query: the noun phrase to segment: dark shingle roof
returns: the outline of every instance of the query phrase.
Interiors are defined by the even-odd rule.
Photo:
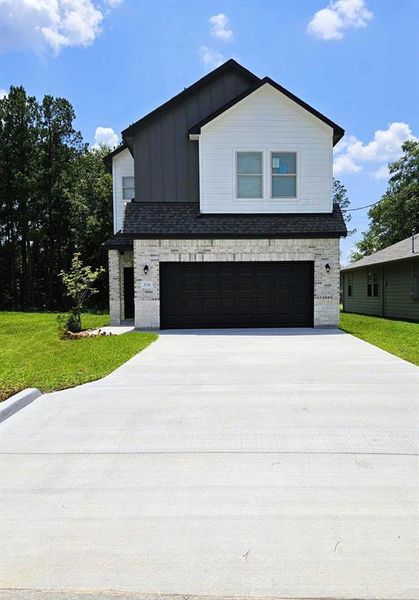
[[[197,239],[202,238],[272,238],[311,237],[337,237],[346,236],[347,230],[339,206],[335,203],[332,213],[288,214],[200,214],[198,203],[178,202],[171,203],[149,202],[137,202],[133,201],[126,204],[122,239],[185,238]]]
[[[132,236],[127,236],[118,231],[113,237],[105,241],[101,246],[106,249],[127,250],[132,249],[133,244],[132,243]]]
[[[407,259],[417,257],[419,257],[419,234],[415,234],[415,252],[412,252],[412,237],[407,238],[386,248],[371,255],[365,257],[348,265],[341,269],[343,271],[347,271],[358,268],[372,265],[376,265],[381,263]]]

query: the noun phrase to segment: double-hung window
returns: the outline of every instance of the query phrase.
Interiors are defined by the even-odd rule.
[[[245,198],[254,199],[263,197],[263,167],[262,152],[237,152],[236,157],[237,162],[236,166],[237,176],[237,198]]]
[[[348,274],[347,272],[347,293],[348,297],[352,297],[353,283],[353,273],[349,272]]]
[[[295,152],[271,152],[271,194],[272,198],[295,198],[297,195],[297,157]]]
[[[378,297],[379,295],[378,273],[377,270],[370,270],[367,274],[367,296],[370,297]]]
[[[125,177],[122,177],[122,195],[124,200],[130,200],[134,198],[135,197],[134,178],[135,177],[129,176]]]

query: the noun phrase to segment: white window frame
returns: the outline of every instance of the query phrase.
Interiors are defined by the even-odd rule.
[[[126,175],[121,177],[122,200],[127,201],[127,202],[131,200],[135,197],[135,180],[134,176],[128,175]],[[131,188],[131,186],[124,186],[124,180],[128,178],[132,178],[134,184]],[[132,189],[133,191],[133,195],[129,198],[125,198],[124,195],[124,190],[126,190],[127,189]]]
[[[299,196],[299,179],[300,169],[299,152],[294,149],[286,149],[282,148],[280,149],[270,150],[269,153],[268,174],[269,178],[269,200],[275,202],[290,201],[294,201],[298,200]],[[280,175],[272,173],[272,162],[273,154],[280,154],[282,153],[295,154],[296,158],[296,174],[288,174]],[[295,176],[296,184],[296,191],[295,196],[273,196],[273,177],[290,176]]]
[[[265,156],[265,149],[258,148],[254,149],[250,148],[235,148],[233,151],[233,168],[234,174],[233,193],[233,197],[236,202],[260,202],[264,201],[266,197],[265,164],[266,163]],[[239,175],[238,170],[238,153],[257,153],[261,155],[261,196],[253,198],[248,197],[244,198],[238,196],[238,179]]]

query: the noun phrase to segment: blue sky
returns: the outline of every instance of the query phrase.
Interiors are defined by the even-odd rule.
[[[347,134],[335,157],[335,175],[346,185],[353,208],[376,202],[387,187],[386,164],[399,156],[401,143],[410,136],[419,136],[418,110],[419,100],[417,25],[419,21],[419,2],[415,0],[293,0],[257,1],[248,0],[218,1],[67,0],[46,0],[36,8],[32,0],[0,0],[0,90],[7,90],[11,84],[24,85],[28,92],[40,98],[46,93],[69,98],[78,116],[76,123],[87,141],[114,140],[116,133],[189,85],[224,60],[233,57],[259,76],[268,75],[342,126]],[[342,242],[342,260],[346,263],[348,251],[367,227],[367,210],[354,212],[351,225],[359,231]]]

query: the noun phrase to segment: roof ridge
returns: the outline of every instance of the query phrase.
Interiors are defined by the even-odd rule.
[[[235,60],[231,58],[202,77],[162,104],[133,123],[122,131],[122,138],[128,137],[146,120],[147,120],[153,116],[159,111],[164,110],[169,107],[169,106],[178,102],[186,95],[197,89],[221,73],[232,68],[240,72],[256,82],[260,80],[260,78]]]
[[[334,132],[333,137],[333,141],[334,145],[342,138],[345,132],[343,128],[301,99],[268,76],[264,76],[252,86],[245,90],[205,117],[198,122],[189,129],[189,134],[199,134],[202,127],[234,106],[259,89],[264,85],[268,84],[305,110],[332,128]]]

